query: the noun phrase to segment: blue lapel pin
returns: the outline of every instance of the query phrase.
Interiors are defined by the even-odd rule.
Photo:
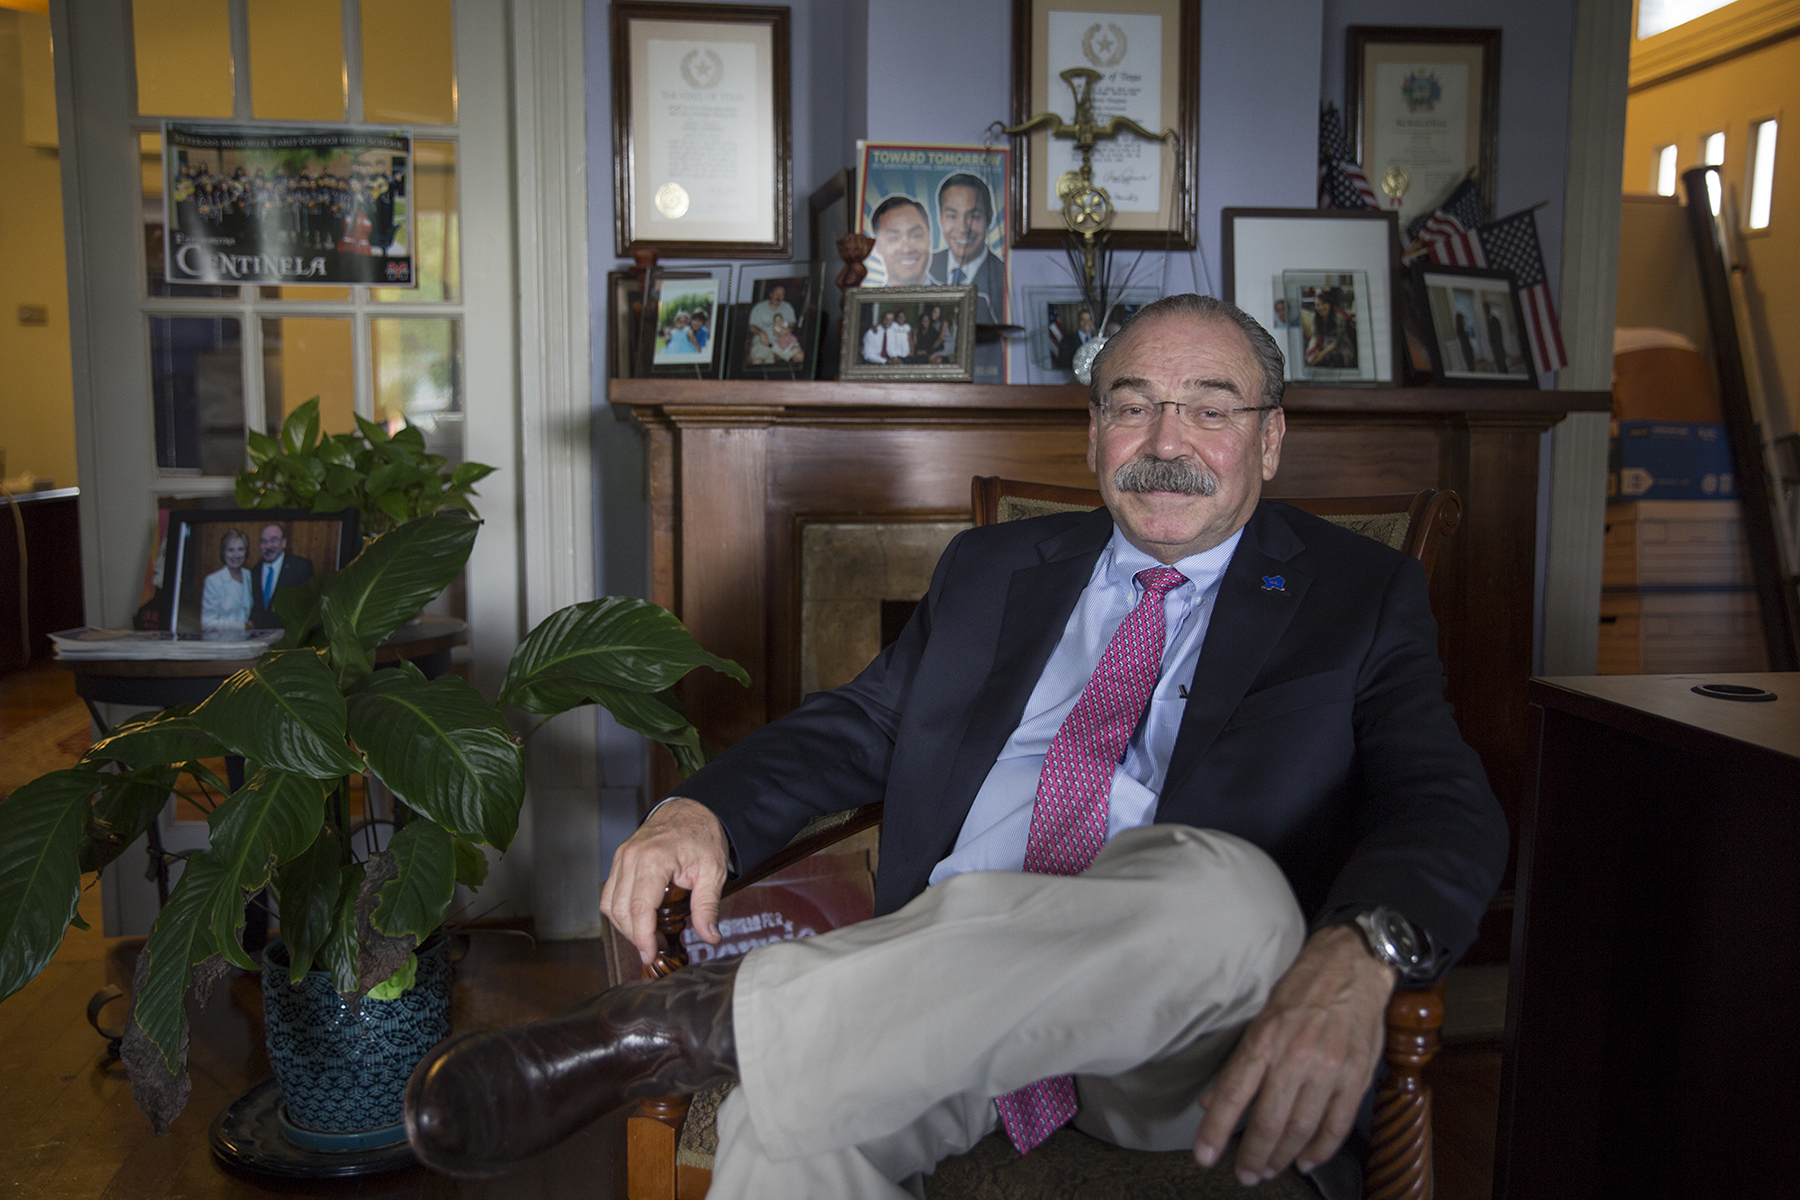
[[[1262,589],[1272,591],[1285,591],[1285,580],[1283,576],[1262,576]]]

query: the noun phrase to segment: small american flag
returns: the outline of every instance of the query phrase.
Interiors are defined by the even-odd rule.
[[[1408,227],[1409,251],[1423,250],[1437,263],[1466,266],[1486,266],[1482,249],[1474,233],[1487,222],[1486,206],[1472,180],[1464,180],[1437,209],[1413,221]]]
[[[1334,103],[1322,105],[1320,122],[1318,207],[1322,209],[1359,209],[1380,207],[1375,194],[1360,166],[1355,162],[1350,149],[1341,116]]]
[[[1539,373],[1557,370],[1569,365],[1553,301],[1549,289],[1538,236],[1534,210],[1528,209],[1481,227],[1477,233],[1487,266],[1512,273],[1519,288],[1527,332]]]

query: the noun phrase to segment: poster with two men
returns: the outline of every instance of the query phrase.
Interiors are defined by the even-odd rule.
[[[1009,147],[918,145],[870,142],[861,144],[858,208],[862,232],[875,239],[864,287],[908,287],[971,284],[977,289],[976,321],[979,326],[1008,325],[1011,315],[1010,274],[1006,251],[1011,225],[1008,193]],[[978,331],[974,361],[974,382],[999,383],[1008,381],[1007,349],[997,329]]]

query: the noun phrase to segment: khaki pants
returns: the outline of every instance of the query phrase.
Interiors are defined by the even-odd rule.
[[[919,1178],[943,1158],[966,1150],[998,1124],[992,1098],[1049,1075],[1077,1075],[1081,1130],[1127,1148],[1164,1150],[1190,1147],[1202,1114],[1195,1101],[1302,946],[1305,924],[1283,875],[1265,854],[1237,837],[1172,824],[1127,830],[1106,845],[1087,872],[1071,877],[988,871],[953,877],[893,914],[805,940],[768,945],[747,955],[737,976],[733,1011],[742,1084],[721,1107],[712,1197],[896,1197],[919,1194]]]

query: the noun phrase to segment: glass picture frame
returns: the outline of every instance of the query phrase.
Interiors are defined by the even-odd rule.
[[[718,379],[727,354],[726,315],[731,295],[732,266],[728,263],[651,269],[639,327],[634,376]]]
[[[728,317],[729,353],[725,366],[726,377],[736,379],[813,380],[819,364],[824,263],[799,262],[746,266],[737,272],[736,297]]]
[[[1297,378],[1307,382],[1374,382],[1375,376],[1372,323],[1361,311],[1371,301],[1368,271],[1358,270],[1341,272],[1290,270],[1283,271],[1272,314],[1289,338],[1284,348]]]

